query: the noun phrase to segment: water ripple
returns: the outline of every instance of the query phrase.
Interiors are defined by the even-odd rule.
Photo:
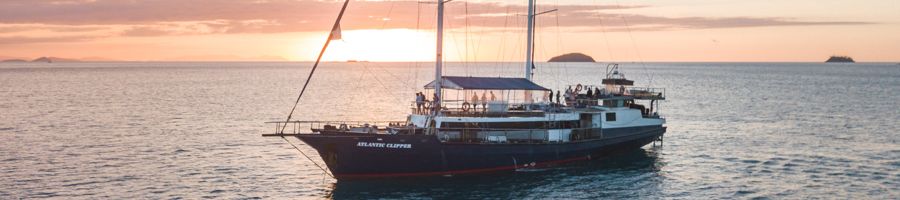
[[[888,101],[900,94],[900,69],[874,64],[858,64],[851,67],[818,64],[700,63],[648,63],[645,71],[628,63],[622,65],[636,82],[645,83],[653,76],[653,86],[669,88],[670,100],[662,105],[662,113],[669,121],[665,145],[558,168],[496,174],[488,176],[335,182],[327,177],[280,139],[262,138],[258,134],[272,131],[263,121],[281,120],[292,102],[306,64],[284,63],[55,63],[51,66],[0,68],[0,86],[9,98],[0,98],[0,178],[0,199],[39,198],[82,199],[313,199],[324,198],[349,199],[657,199],[803,199],[807,198],[868,199],[897,199],[900,195],[900,123],[900,102]],[[304,111],[301,120],[342,120],[405,119],[406,105],[397,105],[398,98],[409,97],[429,79],[425,76],[401,76],[405,74],[428,74],[432,70],[409,63],[370,63],[386,73],[368,75],[353,64],[330,63],[317,76],[307,97],[297,109]],[[566,84],[595,81],[604,69],[590,64],[539,65],[539,69],[567,69],[540,71],[534,79],[548,88],[564,88]],[[519,76],[498,64],[477,64],[480,70],[495,71],[504,76]],[[447,74],[465,74],[460,63],[448,63]],[[560,71],[568,71],[566,81],[557,81]],[[399,77],[409,80],[376,82]],[[296,141],[306,152],[311,149]]]

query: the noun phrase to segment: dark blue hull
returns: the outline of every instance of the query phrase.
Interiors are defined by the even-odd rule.
[[[501,144],[441,142],[433,135],[396,135],[337,133],[327,134],[304,134],[297,137],[317,150],[328,167],[337,179],[412,176],[434,176],[476,173],[548,166],[561,163],[594,158],[615,151],[639,148],[661,137],[665,131],[665,126],[646,126],[642,127],[611,129],[603,129],[605,138],[562,143],[526,144]]]

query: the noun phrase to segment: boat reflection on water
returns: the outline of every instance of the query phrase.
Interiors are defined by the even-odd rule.
[[[661,188],[664,177],[660,172],[665,163],[659,159],[660,145],[647,148],[636,149],[616,153],[597,159],[566,164],[558,167],[501,173],[492,173],[488,176],[480,175],[462,175],[451,177],[427,177],[380,179],[340,180],[332,185],[333,189],[326,197],[335,199],[408,198],[433,198],[442,199],[459,198],[458,194],[466,194],[466,198],[481,199],[558,198],[590,198],[631,196],[636,197],[649,197],[660,196]]]

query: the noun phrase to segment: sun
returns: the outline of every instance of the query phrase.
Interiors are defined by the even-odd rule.
[[[383,30],[365,29],[363,30],[348,30],[342,32],[342,39],[338,40],[333,40],[323,56],[323,61],[342,61],[353,60],[379,62],[402,61],[429,61],[434,59],[435,45],[433,32],[425,31],[418,31],[410,29],[387,29]],[[309,53],[311,48],[321,48],[307,44],[299,46],[297,52]]]

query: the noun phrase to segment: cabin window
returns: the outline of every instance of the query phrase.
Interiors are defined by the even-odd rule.
[[[609,113],[605,113],[606,122],[607,121],[616,121],[616,113],[612,112],[607,112]]]

